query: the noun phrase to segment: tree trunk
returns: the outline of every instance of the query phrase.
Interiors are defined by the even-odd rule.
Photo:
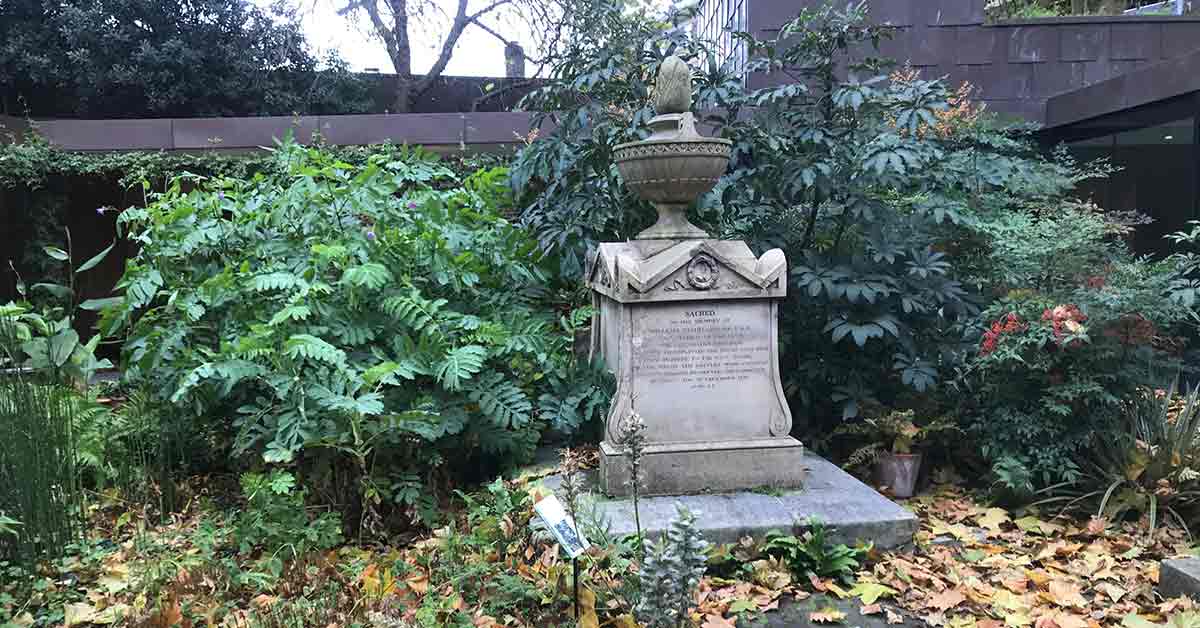
[[[411,75],[409,76],[398,76],[396,84],[394,99],[392,107],[392,113],[407,113],[411,112],[412,106],[412,93],[411,88],[412,84]]]
[[[411,45],[409,37],[407,0],[389,0],[393,7],[394,29],[394,36],[396,43],[396,55],[392,58],[398,78],[394,107],[396,113],[409,113],[412,107],[411,86],[413,78],[412,73]]]

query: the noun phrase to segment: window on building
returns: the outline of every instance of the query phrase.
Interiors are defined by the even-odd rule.
[[[1154,222],[1136,227],[1132,244],[1138,253],[1157,255],[1170,253],[1173,246],[1163,238],[1168,234],[1186,229],[1188,221],[1200,218],[1200,148],[1197,136],[1197,118],[1200,114],[1200,93],[1080,123],[1059,131],[1059,136],[1078,159],[1085,160],[1107,158],[1119,170],[1107,178],[1081,183],[1079,192],[1106,210],[1125,212],[1135,211],[1151,218]]]
[[[746,0],[704,0],[694,23],[694,28],[696,36],[715,45],[719,58],[726,69],[739,75],[744,74],[748,57],[745,43],[733,35],[739,32],[744,32],[748,29]]]

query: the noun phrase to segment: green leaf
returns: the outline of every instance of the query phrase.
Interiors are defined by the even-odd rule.
[[[896,594],[896,590],[875,582],[859,582],[848,592],[852,596],[858,596],[864,605],[872,605],[882,597],[890,597]]]
[[[88,299],[81,303],[79,307],[84,310],[91,311],[99,311],[111,307],[118,306],[124,302],[123,297],[109,297],[98,299]]]
[[[507,428],[518,428],[528,424],[533,406],[524,392],[511,381],[507,381],[502,373],[493,372],[476,380],[468,396],[479,404],[480,408],[497,426]]]
[[[39,290],[37,289],[43,290],[49,293],[53,296],[60,299],[68,300],[72,298],[74,293],[69,287],[51,283],[37,283],[32,286],[32,289]]]
[[[268,326],[275,326],[289,320],[302,321],[307,320],[311,314],[311,309],[303,305],[289,305],[274,315],[268,323]]]
[[[76,275],[87,271],[95,267],[101,263],[113,249],[115,245],[115,242],[88,260],[76,270]]]
[[[67,261],[70,257],[67,252],[57,247],[49,246],[44,246],[43,249],[48,256],[59,261]]]
[[[364,287],[370,290],[377,290],[392,283],[394,278],[391,272],[381,264],[373,262],[346,269],[341,279],[341,283],[348,284],[358,287]]]
[[[336,366],[344,365],[346,356],[344,352],[318,337],[307,334],[297,334],[290,337],[285,344],[285,354],[294,359],[302,358],[325,363]]]
[[[67,363],[70,359],[75,350],[79,345],[79,336],[74,330],[69,328],[61,331],[50,338],[48,344],[48,351],[47,356],[52,365],[56,367],[61,367]]]
[[[447,390],[456,391],[461,389],[464,381],[480,371],[487,353],[484,347],[476,345],[468,345],[451,350],[436,368],[435,375],[437,379]]]

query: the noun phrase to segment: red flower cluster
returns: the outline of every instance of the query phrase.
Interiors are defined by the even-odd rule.
[[[1056,340],[1060,343],[1067,333],[1075,333],[1082,329],[1082,325],[1089,318],[1073,304],[1067,304],[1043,311],[1042,320],[1051,323]]]
[[[1009,314],[994,322],[988,330],[984,332],[980,350],[980,355],[987,355],[991,353],[995,350],[1002,335],[1008,333],[1010,334],[1024,331],[1027,327],[1014,312]]]

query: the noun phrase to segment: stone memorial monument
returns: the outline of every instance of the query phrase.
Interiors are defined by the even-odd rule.
[[[614,157],[628,188],[657,207],[658,221],[630,242],[602,244],[588,265],[588,279],[597,313],[592,328],[591,350],[603,358],[618,381],[601,448],[600,489],[614,497],[629,494],[629,460],[622,442],[628,420],[635,411],[645,423],[646,452],[642,461],[643,495],[675,495],[746,490],[758,487],[799,488],[804,478],[804,446],[789,435],[793,421],[780,382],[777,333],[778,301],[786,295],[787,265],[782,250],[770,250],[757,259],[744,242],[714,239],[687,220],[688,207],[712,188],[727,169],[731,141],[700,136],[691,111],[691,73],[684,61],[672,56],[663,62],[653,98],[657,115],[648,123],[653,134],[645,140],[618,145]]]

